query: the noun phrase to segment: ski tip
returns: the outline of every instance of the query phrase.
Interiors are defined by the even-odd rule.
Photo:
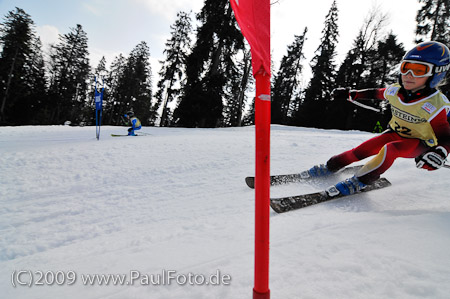
[[[254,177],[247,177],[246,176],[245,181],[248,187],[254,189]]]

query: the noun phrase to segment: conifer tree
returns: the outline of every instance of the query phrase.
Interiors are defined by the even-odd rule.
[[[125,105],[125,111],[124,112],[131,110],[139,117],[143,125],[153,125],[156,118],[156,111],[152,110],[152,82],[151,78],[152,72],[150,62],[150,51],[146,42],[142,41],[131,52],[127,60],[122,76],[119,80],[119,94],[122,98],[121,100]]]
[[[97,79],[97,81],[101,80],[106,77],[107,73],[106,62],[106,58],[103,56],[99,62],[97,66],[94,70],[93,74]]]
[[[195,127],[215,127],[221,124],[223,118],[224,102],[230,94],[225,93],[230,89],[231,80],[237,77],[236,73],[238,72],[234,58],[238,51],[244,49],[243,37],[238,29],[228,0],[205,0],[203,8],[197,16],[200,25],[197,30],[196,42],[187,60],[186,83],[181,100],[174,113],[174,118],[178,126]]]
[[[336,54],[336,47],[338,35],[338,9],[336,4],[336,0],[334,0],[328,13],[325,19],[325,25],[322,31],[321,43],[317,49],[311,62],[312,68],[312,77],[305,92],[305,97],[304,101],[297,112],[295,118],[295,124],[304,126],[321,127],[326,127],[326,117],[327,101],[331,99],[331,92],[334,87],[336,74],[336,66],[334,61]]]
[[[289,122],[291,102],[295,97],[297,93],[296,90],[298,87],[300,82],[299,77],[301,74],[303,67],[301,63],[304,58],[303,49],[307,28],[305,28],[303,34],[299,36],[296,35],[292,44],[288,46],[287,53],[282,59],[278,73],[274,77],[274,86],[272,92],[271,115],[272,123],[281,124],[288,124]]]
[[[106,84],[109,90],[109,96],[104,98],[104,118],[107,124],[116,125],[122,124],[122,116],[126,110],[127,106],[121,93],[122,93],[120,86],[121,81],[124,75],[125,70],[126,66],[126,59],[121,53],[112,61],[110,71],[106,79]]]
[[[167,126],[170,122],[168,118],[170,111],[168,104],[178,97],[185,84],[185,70],[187,57],[189,53],[191,41],[190,35],[192,31],[191,19],[190,14],[183,12],[178,12],[175,24],[171,26],[171,37],[166,43],[166,47],[164,51],[166,58],[165,60],[161,62],[163,64],[159,74],[161,78],[157,84],[158,90],[156,94],[157,103],[155,105],[154,110],[158,110],[162,102],[163,104],[160,122],[160,126]]]
[[[250,107],[250,108],[245,115],[242,121],[242,125],[247,126],[256,124],[255,123],[255,98],[253,97]]]
[[[376,87],[384,87],[388,84],[395,83],[398,79],[398,65],[405,53],[406,52],[402,43],[397,42],[397,36],[391,32],[386,36],[384,40],[379,41],[377,47],[376,56],[379,58],[374,63],[374,70],[376,70]]]
[[[374,83],[378,76],[373,70],[373,66],[380,60],[377,51],[377,46],[380,39],[380,34],[386,22],[387,18],[378,8],[372,8],[360,29],[356,38],[353,43],[353,47],[349,51],[346,56],[344,61],[340,67],[337,75],[336,82],[337,86],[359,89],[373,87],[377,87]]]
[[[83,108],[83,122],[93,124],[95,121],[95,113],[94,115],[95,107],[95,91],[97,87],[97,92],[103,92],[103,100],[108,97],[107,93],[108,93],[107,89],[101,91],[106,83],[108,73],[106,67],[106,58],[103,56],[94,70],[89,79],[89,83],[90,87],[89,92],[89,96],[86,102],[86,104]],[[102,113],[102,123],[106,125],[104,119],[106,119],[105,114]]]
[[[41,43],[35,32],[34,23],[29,15],[23,9],[17,8],[13,11],[10,11],[5,17],[5,22],[0,25],[0,123],[5,124],[33,124],[39,121],[36,117],[41,114],[37,111],[43,109],[43,105],[46,89],[45,84],[44,63],[41,50]]]
[[[418,10],[416,18],[417,23],[416,32],[416,42],[419,42],[431,40],[441,42],[450,47],[450,0],[419,0],[419,3],[423,3],[423,6]],[[450,92],[450,72],[447,72],[446,80],[445,81],[445,85],[439,87],[443,93],[448,95]]]
[[[48,108],[47,83],[46,78],[44,58],[42,52],[42,43],[38,37],[34,37],[31,46],[32,51],[29,56],[25,67],[26,71],[26,75],[23,79],[23,83],[27,87],[28,91],[23,94],[23,98],[19,101],[17,110],[19,114],[18,119],[20,124],[45,124],[49,123],[50,110]]]
[[[87,35],[79,23],[75,28],[71,28],[70,32],[59,37],[59,43],[52,46],[52,51],[50,55],[51,70],[50,71],[50,88],[49,93],[54,105],[54,111],[52,119],[53,123],[60,124],[68,120],[75,124],[80,121],[82,116],[81,112],[85,103],[88,91],[88,77],[90,73],[89,57],[87,41],[88,41]]]
[[[431,40],[438,41],[448,45],[450,42],[450,0],[419,0],[419,3],[423,3],[423,6],[418,10],[416,18],[417,23],[416,32],[416,42],[419,42]]]
[[[226,99],[223,126],[241,126],[243,119],[242,115],[244,111],[247,97],[246,94],[249,84],[253,78],[251,75],[252,66],[251,63],[251,55],[250,50],[245,51],[243,60],[236,62],[237,67],[236,71],[232,72],[234,76],[233,78],[229,78],[230,80],[230,84],[226,86],[226,93],[225,97]]]

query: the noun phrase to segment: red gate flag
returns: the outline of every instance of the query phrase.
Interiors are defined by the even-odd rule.
[[[252,58],[253,76],[263,67],[265,72],[270,75],[270,0],[230,0],[231,5],[235,14],[236,19],[241,29],[242,34],[244,35],[251,47]]]
[[[270,0],[230,0],[237,20],[243,34],[249,43],[251,48],[253,75],[256,81],[255,114],[255,148],[256,152],[255,161],[255,259],[253,299],[270,299],[269,280],[269,252],[270,210],[269,206],[270,200],[270,90]]]

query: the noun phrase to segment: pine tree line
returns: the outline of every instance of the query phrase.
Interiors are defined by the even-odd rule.
[[[17,8],[5,15],[5,22],[1,24],[0,39],[0,91],[1,98],[0,125],[15,125],[62,124],[68,121],[73,124],[95,124],[94,106],[95,81],[99,81],[105,88],[104,100],[106,104],[104,110],[104,124],[121,124],[122,114],[131,109],[138,111],[143,124],[152,125],[158,116],[152,101],[152,72],[150,62],[150,49],[145,42],[139,43],[126,58],[120,54],[112,63],[109,72],[106,67],[106,61],[104,56],[92,72],[89,62],[88,37],[82,26],[78,24],[67,33],[59,36],[59,41],[50,48],[47,61],[45,61],[41,43],[38,37],[31,17],[23,9]]]
[[[384,102],[373,102],[372,106],[379,109],[381,113],[376,112],[353,105],[344,98],[333,98],[332,93],[333,89],[343,87],[352,89],[379,88],[394,83],[398,80],[398,65],[406,51],[393,32],[383,35],[383,28],[387,17],[375,8],[369,12],[344,60],[338,68],[335,63],[336,47],[339,40],[339,32],[337,24],[338,16],[337,2],[333,1],[331,8],[326,16],[322,33],[321,43],[317,49],[314,57],[311,61],[312,77],[307,86],[302,86],[300,65],[305,56],[301,55],[303,44],[306,39],[306,27],[302,36],[296,36],[294,42],[289,46],[287,55],[283,57],[280,68],[274,77],[274,82],[272,90],[272,122],[281,124],[322,128],[351,129],[370,131],[378,130],[385,127],[390,118],[390,111]],[[439,41],[450,46],[450,37],[448,29],[450,25],[450,0],[418,0],[422,5],[417,14],[416,41],[431,40]],[[450,90],[450,85],[447,79],[448,84],[440,87],[443,92],[448,94]]]
[[[205,0],[203,8],[195,17],[199,26],[193,30],[191,13],[179,12],[176,21],[171,27],[171,37],[167,40],[156,89],[152,90],[152,70],[149,61],[151,48],[144,42],[139,43],[126,58],[121,54],[114,59],[108,70],[104,56],[93,71],[89,63],[86,31],[79,25],[59,37],[59,42],[51,47],[46,60],[31,17],[20,8],[10,11],[0,25],[0,125],[46,124],[60,124],[68,120],[75,124],[94,124],[94,87],[96,81],[104,87],[104,101],[103,124],[119,125],[124,112],[134,110],[144,125],[199,127],[238,126],[253,124],[254,103],[250,102],[248,94],[252,93],[251,59],[249,49],[240,32],[228,0]],[[305,84],[302,74],[306,63],[303,48],[307,40],[307,28],[303,28],[303,33],[295,36],[272,79],[272,123],[325,128],[372,130],[377,123],[386,124],[390,111],[384,106],[380,106],[381,114],[352,105],[344,99],[333,99],[332,90],[338,87],[357,89],[372,87],[382,87],[397,80],[396,67],[406,51],[394,33],[382,34],[386,16],[375,9],[369,12],[343,62],[338,66],[336,62],[336,47],[339,41],[338,6],[335,0],[326,16],[319,45],[310,64],[312,71],[312,78]],[[450,22],[450,0],[417,0],[423,5],[417,13],[416,41],[435,40],[450,44],[449,28]],[[440,88],[445,92],[450,91],[448,84]]]

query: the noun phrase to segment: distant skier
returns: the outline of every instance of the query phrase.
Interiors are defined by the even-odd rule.
[[[374,182],[391,166],[396,158],[415,158],[416,166],[430,171],[438,169],[443,166],[450,149],[450,125],[447,119],[447,115],[450,109],[450,103],[446,96],[437,89],[450,67],[450,57],[448,47],[438,42],[432,41],[418,44],[403,57],[400,68],[399,82],[386,88],[358,90],[338,89],[334,91],[334,97],[345,96],[351,101],[358,99],[379,99],[387,100],[391,106],[392,114],[388,129],[380,135],[373,138],[352,149],[332,157],[324,164],[317,165],[302,173],[305,176],[323,176],[333,173],[350,164],[374,155],[376,156],[366,163],[354,176],[336,184],[328,189],[329,195],[336,195],[340,193],[346,195],[361,191],[365,186]]]
[[[127,124],[131,125],[131,128],[128,129],[128,135],[131,136],[137,136],[135,133],[136,130],[140,130],[142,126],[140,120],[133,114],[135,113],[131,111],[129,112],[128,112],[124,115],[127,121]]]

